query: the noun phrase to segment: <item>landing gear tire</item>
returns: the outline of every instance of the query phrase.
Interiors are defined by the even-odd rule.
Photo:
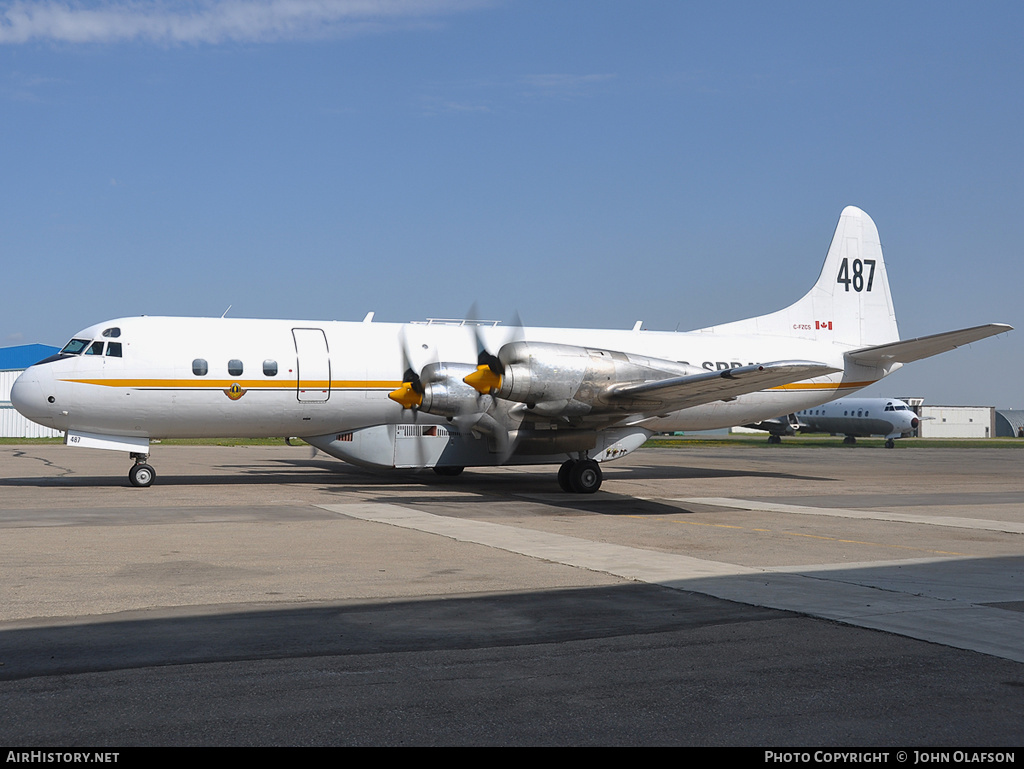
[[[588,459],[576,462],[569,474],[569,480],[572,491],[576,493],[587,494],[594,493],[599,490],[603,480],[602,472],[598,463],[594,460]]]
[[[156,475],[154,468],[148,464],[142,463],[138,463],[131,468],[128,475],[132,485],[136,487],[147,487],[151,485],[155,479]]]
[[[894,448],[894,440],[892,439],[887,439],[885,443],[885,448],[890,449]]]
[[[768,439],[768,443],[773,445],[776,444],[781,444],[781,437],[777,435],[769,435]]]
[[[447,477],[455,477],[461,474],[465,468],[461,466],[435,466],[433,469],[438,476]]]
[[[569,459],[560,466],[558,473],[558,483],[563,492],[572,493],[573,489],[571,484],[570,477],[572,470],[576,463],[576,460]]]
[[[856,445],[856,437],[848,435],[844,437],[843,442],[846,445]]]

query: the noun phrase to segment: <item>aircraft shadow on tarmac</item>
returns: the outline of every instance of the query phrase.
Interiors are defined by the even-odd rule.
[[[501,513],[508,510],[502,505],[517,505],[519,515],[565,515],[571,512],[610,516],[681,516],[695,513],[681,503],[667,503],[607,492],[592,496],[567,494],[559,489],[539,485],[536,489],[524,490],[519,484],[514,495],[488,489],[488,483],[482,483],[476,488],[467,486],[459,490],[461,495],[440,498],[436,495],[417,496],[413,490],[392,497],[375,490],[374,503],[410,507],[428,512],[435,506],[444,507],[436,514],[459,518],[461,513],[470,518],[486,519],[491,511]],[[358,493],[360,489],[346,486],[327,490],[348,493]],[[525,498],[535,506],[528,509],[521,508]],[[489,506],[486,510],[481,510],[481,505]]]
[[[338,476],[346,476],[363,486],[382,488],[399,484],[439,487],[486,494],[521,494],[526,488],[535,493],[560,493],[552,466],[535,466],[508,468],[512,472],[477,474],[471,468],[457,478],[438,477],[432,470],[371,470],[332,460],[274,459],[270,463],[217,465],[225,474],[160,475],[158,467],[156,486],[209,486],[297,484],[318,485],[337,480]],[[612,466],[606,472],[608,480],[652,480],[728,478],[763,478],[833,482],[834,478],[790,473],[658,465]],[[91,487],[130,486],[126,476],[114,472],[110,475],[88,476],[71,474],[56,476],[0,478],[0,486],[57,487]],[[267,472],[267,464],[290,468],[276,472]],[[349,486],[339,486],[338,491],[353,491]],[[565,495],[567,503],[574,496],[578,502],[580,495]],[[67,468],[59,468],[68,473],[73,472]]]
[[[500,489],[511,487],[522,492],[525,477],[531,477],[531,483],[543,484],[552,489],[558,490],[557,480],[553,471],[557,466],[510,466],[502,469],[509,471],[503,474],[480,474],[473,468],[467,468],[465,473],[455,478],[438,477],[431,469],[408,470],[404,469],[366,469],[340,463],[317,463],[330,472],[358,475],[365,479],[375,478],[381,487],[403,478],[427,485],[457,488],[465,486]],[[833,481],[838,479],[826,476],[744,469],[722,469],[676,465],[611,465],[604,468],[606,479],[635,480],[652,480],[730,478],[761,478],[790,480]],[[310,461],[278,459],[275,463],[309,466]]]

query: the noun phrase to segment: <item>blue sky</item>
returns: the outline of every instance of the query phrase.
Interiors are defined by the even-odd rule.
[[[475,301],[480,316],[544,325],[691,329],[776,310],[801,296],[816,278],[840,211],[849,203],[867,210],[879,227],[902,336],[911,337],[992,321],[1023,327],[1024,283],[1019,228],[1024,200],[1024,3],[952,3],[482,1],[16,2],[0,2],[0,261],[3,267],[0,344],[63,343],[78,329],[107,318],[140,314],[199,315],[297,318],[405,320],[463,316]],[[1024,407],[1022,330],[907,367],[867,394],[924,396],[929,403]]]

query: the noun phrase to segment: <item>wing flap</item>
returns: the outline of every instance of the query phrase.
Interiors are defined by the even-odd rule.
[[[847,353],[847,357],[866,365],[875,365],[895,362],[908,363],[939,354],[969,343],[1012,330],[1013,327],[1005,324],[986,324],[980,326],[863,348]]]
[[[658,411],[672,411],[722,400],[730,400],[740,395],[842,371],[825,363],[795,360],[791,361],[780,361],[734,368],[694,375],[681,376],[648,382],[615,386],[608,395],[619,406],[635,405],[641,410],[650,413],[651,408],[656,406]]]

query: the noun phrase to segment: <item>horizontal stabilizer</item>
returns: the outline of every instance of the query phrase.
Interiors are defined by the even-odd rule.
[[[908,363],[936,355],[985,338],[1012,330],[1013,327],[1005,324],[987,324],[980,326],[863,348],[847,353],[847,357],[866,365],[888,364],[893,362]]]
[[[624,404],[635,403],[639,409],[657,404],[659,410],[676,410],[721,400],[729,400],[737,396],[842,371],[826,364],[808,361],[778,361],[757,365],[751,365],[694,375],[674,377],[656,381],[618,386],[612,389],[610,395],[615,402]]]

